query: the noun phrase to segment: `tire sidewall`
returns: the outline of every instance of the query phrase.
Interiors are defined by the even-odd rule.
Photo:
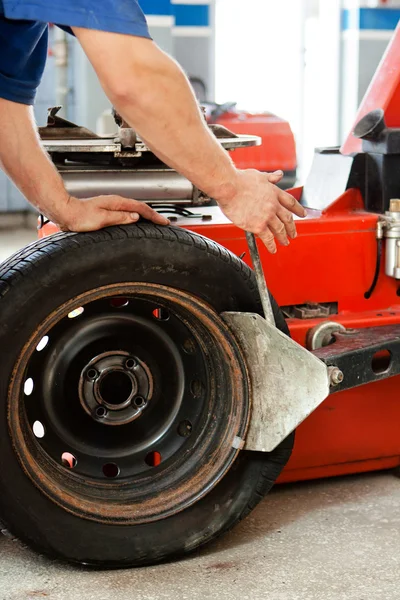
[[[60,508],[41,493],[25,474],[15,453],[7,426],[7,390],[14,366],[23,347],[40,323],[58,306],[95,287],[132,281],[157,283],[189,292],[207,302],[218,312],[229,310],[260,312],[259,298],[251,272],[226,250],[201,238],[174,228],[159,228],[149,225],[139,227],[113,228],[94,234],[57,236],[57,240],[47,239],[33,246],[31,255],[18,270],[10,268],[2,278],[9,286],[0,301],[0,342],[4,351],[1,363],[0,392],[0,517],[13,533],[42,552],[87,564],[107,566],[126,566],[153,563],[191,551],[229,528],[243,516],[254,496],[259,481],[267,474],[272,483],[276,479],[290,455],[293,440],[289,439],[271,454],[245,452],[241,454],[224,479],[210,492],[193,506],[163,521],[131,526],[109,525],[81,519]],[[284,320],[274,303],[278,327],[287,332]]]

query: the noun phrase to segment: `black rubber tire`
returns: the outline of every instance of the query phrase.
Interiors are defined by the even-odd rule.
[[[105,284],[135,281],[153,282],[185,290],[208,302],[219,312],[228,310],[260,312],[261,307],[253,273],[240,259],[214,242],[182,229],[145,224],[116,227],[88,234],[59,233],[30,245],[0,265],[0,343],[3,350],[0,368],[0,518],[7,530],[40,552],[75,562],[100,567],[122,567],[152,564],[185,554],[212,540],[244,518],[270,490],[291,455],[294,436],[289,436],[273,453],[242,452],[224,478],[203,498],[186,510],[164,520],[138,525],[110,525],[82,519],[65,511],[42,494],[25,474],[14,452],[7,425],[6,404],[8,386],[13,368],[23,346],[37,325],[56,307],[81,293]],[[273,300],[273,305],[277,326],[284,332],[289,333],[282,314]]]

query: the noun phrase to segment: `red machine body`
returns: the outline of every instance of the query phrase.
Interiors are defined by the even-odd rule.
[[[243,111],[232,110],[220,116],[217,122],[235,133],[256,135],[262,138],[262,145],[248,148],[235,150],[231,156],[239,169],[254,168],[263,171],[274,171],[280,169],[287,173],[295,174],[297,165],[295,140],[288,121],[270,113],[253,114]]]
[[[358,112],[355,119],[355,124],[370,111],[380,108],[384,111],[386,124],[390,127],[400,127],[400,44],[399,26],[398,26],[389,46],[379,65],[375,75],[359,108]],[[353,154],[361,150],[361,140],[356,138],[351,131],[341,148],[342,154]]]
[[[358,190],[350,190],[324,212],[310,210],[307,219],[297,221],[298,237],[288,248],[282,246],[276,255],[271,255],[260,244],[260,252],[269,287],[281,306],[300,305],[311,301],[320,303],[338,302],[338,314],[328,317],[348,327],[358,328],[400,323],[400,302],[396,281],[386,276],[382,269],[376,290],[368,301],[363,297],[373,278],[376,250],[375,232],[378,216],[364,211],[362,199]],[[400,376],[385,380],[332,395],[298,428],[294,452],[280,480],[288,482],[400,466],[400,405],[399,400]],[[227,221],[216,206],[201,211],[213,216],[211,222],[203,222],[199,219],[180,219],[180,225],[216,241],[238,255],[245,253],[244,260],[250,264],[244,232]],[[325,319],[293,319],[287,321],[293,338],[304,346],[308,330]],[[41,236],[48,235],[58,230],[49,223],[41,231]],[[297,198],[301,197],[302,187],[291,191]]]
[[[276,255],[270,255],[260,243],[260,252],[269,288],[281,306],[296,306],[308,303],[336,303],[336,314],[329,315],[329,321],[336,321],[348,328],[372,327],[400,323],[400,283],[385,274],[385,248],[376,287],[369,300],[365,296],[374,275],[377,250],[376,230],[379,214],[366,210],[361,190],[353,187],[346,190],[334,201],[320,211],[309,207],[307,219],[297,221],[298,238],[288,247],[281,247]],[[400,375],[329,396],[317,410],[298,428],[294,452],[279,481],[286,482],[383,469],[389,469],[400,465],[400,404],[399,399]],[[363,104],[370,109],[381,108],[389,110],[389,125],[400,127],[400,71],[398,58],[400,51],[400,29],[399,27]],[[214,240],[249,262],[249,256],[244,232],[233,225],[223,216],[218,207],[205,207],[198,211],[212,216],[211,220],[180,218],[177,224]],[[327,318],[289,318],[288,323],[292,337],[305,346],[306,334],[310,329]],[[237,132],[256,133],[256,118],[240,120],[240,116],[228,113],[221,122]],[[344,147],[344,153],[353,153],[361,150],[360,141],[350,136]],[[53,233],[57,228],[49,223],[40,230],[40,237]],[[297,188],[290,191],[299,200],[303,199],[304,188]],[[260,168],[260,162],[244,165],[238,149],[238,164]],[[265,156],[274,156],[275,147],[268,148],[268,142]],[[282,167],[282,163],[276,163],[270,170]],[[391,83],[382,89],[382,81]]]
[[[238,134],[255,135],[262,139],[262,145],[240,149],[231,152],[232,158],[237,167],[241,169],[252,168],[267,172],[272,172],[276,170],[283,170],[284,176],[281,187],[291,187],[295,184],[297,167],[296,143],[289,122],[269,112],[253,113],[237,109],[235,103],[228,103],[221,105],[205,103],[207,119],[210,124],[219,124]]]
[[[348,328],[358,328],[400,323],[400,305],[396,281],[385,276],[383,266],[374,295],[368,300],[363,297],[373,278],[376,253],[376,215],[364,211],[362,199],[358,190],[349,190],[325,211],[310,211],[306,220],[297,222],[298,238],[287,248],[280,248],[277,255],[272,256],[260,245],[261,256],[269,287],[281,306],[301,305],[311,301],[319,303],[338,302],[338,311],[328,319],[338,321]],[[289,482],[394,467],[400,465],[400,405],[398,401],[400,377],[385,380],[332,395],[298,428],[294,452],[280,480]],[[185,226],[222,244],[238,255],[246,252],[244,260],[249,262],[245,236],[234,226],[215,219],[214,224]],[[292,337],[304,346],[308,329],[327,319],[301,319],[291,318],[288,322]],[[297,198],[301,198],[302,188],[291,191]]]

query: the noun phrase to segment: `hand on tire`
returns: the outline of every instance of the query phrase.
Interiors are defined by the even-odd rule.
[[[168,225],[170,220],[159,214],[145,203],[115,195],[103,195],[96,197],[81,199],[70,196],[66,207],[58,219],[57,225],[64,231],[85,232],[98,230],[110,226],[128,224],[137,222],[141,216],[142,217],[156,224],[163,225]]]
[[[282,170],[274,173],[262,173],[253,169],[237,171],[238,176],[233,197],[219,202],[221,208],[224,213],[234,224],[243,229],[259,236],[269,251],[274,254],[277,250],[275,239],[282,245],[289,245],[289,238],[293,239],[297,235],[292,213],[300,217],[306,217],[306,211],[295,198],[275,185],[283,178]]]

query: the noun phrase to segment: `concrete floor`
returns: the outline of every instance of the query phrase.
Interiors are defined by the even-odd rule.
[[[10,255],[22,247],[37,239],[37,231],[33,228],[31,229],[26,229],[6,230],[0,229],[0,262],[7,258]],[[0,226],[1,224],[1,218],[0,220]]]
[[[248,518],[222,539],[186,560],[167,565],[121,571],[95,572],[69,566],[41,557],[5,538],[0,539],[0,600],[35,600],[41,598],[52,600],[242,600],[393,600],[400,598],[399,578],[400,566],[399,538],[400,522],[400,481],[391,474],[380,473],[278,487],[266,498]]]
[[[150,568],[105,572],[95,572],[69,566],[39,556],[4,537],[0,537],[0,600],[35,600],[41,598],[52,600],[187,600],[237,600],[400,600],[399,574],[400,570],[400,481],[390,472],[363,475],[277,487],[244,522],[219,541],[183,561]],[[34,238],[35,232],[0,233],[0,259]]]

